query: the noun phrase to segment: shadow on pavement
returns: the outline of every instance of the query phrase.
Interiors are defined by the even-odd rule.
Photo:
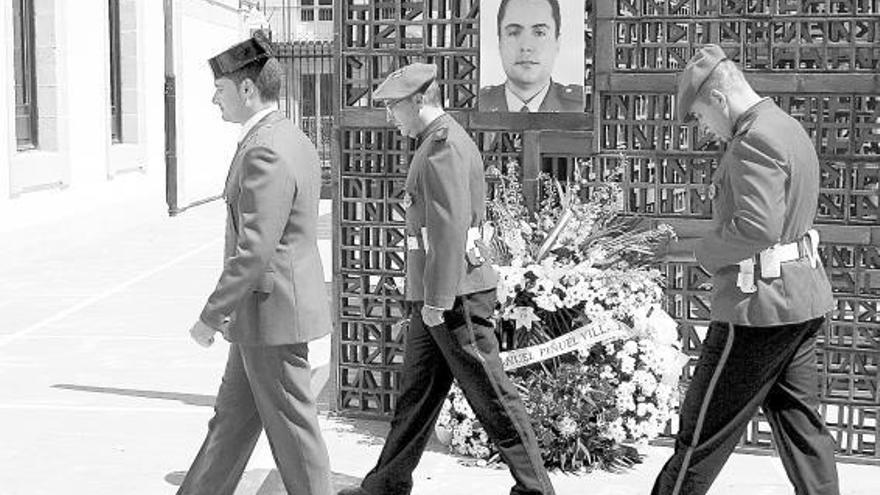
[[[327,429],[352,435],[357,437],[356,443],[366,445],[384,445],[386,437],[390,428],[390,422],[386,420],[378,420],[345,416],[333,411],[329,411],[326,413],[332,421],[325,421],[321,424]],[[433,452],[449,454],[449,449],[441,443],[433,433],[425,450],[429,452]],[[375,461],[375,458],[369,461],[371,467]]]
[[[322,422],[323,428],[351,436],[355,443],[365,445],[383,445],[387,434],[389,430],[390,423],[386,421],[357,418],[343,416],[334,411],[327,411],[326,414],[331,421],[326,421]]]
[[[279,473],[276,469],[272,469],[265,478],[256,491],[252,492],[249,490],[242,490],[242,484],[239,484],[237,492],[241,491],[244,493],[254,493],[254,495],[289,495],[285,489]],[[331,472],[332,490],[334,494],[343,488],[353,486],[357,486],[361,483],[361,478],[348,475],[344,473]]]
[[[155,399],[180,401],[182,404],[204,407],[213,407],[215,402],[215,396],[211,395],[205,395],[145,390],[103,387],[69,384],[57,384],[50,386],[53,388],[67,390],[108,394]]]
[[[270,495],[288,495],[277,469],[266,470],[261,468],[244,472],[235,492],[237,494]],[[361,478],[338,472],[332,472],[331,476],[333,491],[335,493],[342,488],[359,485]],[[175,471],[165,475],[164,480],[170,485],[180,487],[186,475],[186,471]]]

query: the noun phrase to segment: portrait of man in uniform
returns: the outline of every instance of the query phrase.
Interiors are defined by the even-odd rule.
[[[584,112],[584,16],[582,2],[560,2],[556,0],[481,0],[481,34],[479,110],[487,112]]]

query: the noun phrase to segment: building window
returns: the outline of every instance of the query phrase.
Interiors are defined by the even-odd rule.
[[[333,15],[332,0],[301,0],[300,9],[300,20],[303,22],[308,22],[315,21],[315,12],[317,9],[319,21],[333,21]]]
[[[111,138],[113,143],[118,143],[122,142],[122,91],[121,74],[120,47],[120,17],[119,0],[109,0],[109,31],[110,95],[111,117],[110,125],[111,131]]]
[[[333,17],[332,0],[318,0],[318,2],[321,7],[318,12],[318,17],[320,21],[332,21]]]
[[[14,74],[15,96],[15,130],[18,150],[25,150],[37,148],[38,143],[38,130],[36,88],[36,70],[34,52],[35,39],[34,34],[34,11],[33,0],[13,0],[14,38]]]
[[[315,20],[314,11],[314,6],[315,0],[301,0],[300,18],[302,22],[309,22]]]

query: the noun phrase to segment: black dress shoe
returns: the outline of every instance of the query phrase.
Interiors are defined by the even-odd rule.
[[[359,486],[351,487],[344,488],[337,493],[337,495],[373,495]]]

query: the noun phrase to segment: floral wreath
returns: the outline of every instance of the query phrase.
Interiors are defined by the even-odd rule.
[[[544,175],[539,177],[541,203],[533,215],[525,206],[517,163],[508,161],[503,172],[492,168],[488,174],[492,187],[488,222],[482,238],[493,249],[495,268],[499,272],[497,321],[502,328],[513,334],[513,348],[501,357],[527,408],[547,467],[573,472],[598,468],[615,470],[640,461],[637,446],[660,435],[672,417],[679,400],[678,378],[687,358],[681,351],[676,322],[662,310],[664,280],[655,255],[675,234],[669,225],[645,226],[644,219],[623,213],[623,191],[615,181],[591,182],[581,174],[592,165],[584,160],[576,165],[571,178],[565,185]],[[486,462],[496,460],[498,454],[459,388],[454,385],[440,412],[435,429],[438,437],[452,452]],[[626,165],[626,158],[621,156],[621,167],[610,175],[613,180]]]

